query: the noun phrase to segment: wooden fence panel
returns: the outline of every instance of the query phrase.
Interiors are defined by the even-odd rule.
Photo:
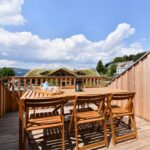
[[[138,116],[150,121],[150,53],[149,53],[139,60],[131,67],[126,71],[119,76],[114,80],[111,83],[108,87],[116,88],[131,91],[135,91],[136,93],[135,99],[134,100],[135,114]]]

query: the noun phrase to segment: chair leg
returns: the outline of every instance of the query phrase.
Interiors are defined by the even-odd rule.
[[[116,126],[118,127],[123,118],[123,116],[119,118]]]
[[[62,133],[62,150],[65,150],[65,135],[64,122],[64,117],[63,119],[62,122],[63,120]]]
[[[108,146],[107,133],[106,120],[106,118],[104,121],[104,138],[106,145],[107,148]],[[101,125],[101,122],[100,123]]]
[[[74,119],[73,115],[72,115],[69,127],[69,134],[70,134],[72,126],[73,119]]]
[[[33,108],[34,119],[36,116],[36,110],[35,109],[37,108]]]
[[[113,121],[113,117],[111,113],[110,114],[110,122],[112,135],[112,144],[115,145],[116,145],[115,136],[114,126]]]
[[[131,118],[133,117],[129,116],[128,124],[130,129],[132,129],[132,125]]]
[[[136,124],[135,117],[133,113],[132,118],[132,122],[135,135],[136,135],[136,139],[138,139],[137,129]]]
[[[79,150],[78,145],[78,132],[77,121],[75,119],[75,133],[76,145],[76,150]]]

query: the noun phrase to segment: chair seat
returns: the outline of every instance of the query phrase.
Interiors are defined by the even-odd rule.
[[[90,111],[86,112],[77,112],[77,121],[78,119],[77,123],[80,124],[90,122],[94,122],[104,120],[104,117],[100,116],[100,114],[98,112],[94,111]]]
[[[28,131],[41,129],[45,128],[49,128],[61,126],[63,125],[61,118],[61,116],[51,116],[47,117],[44,117],[29,119],[29,121],[28,121],[26,130]]]
[[[132,115],[133,113],[129,111],[128,110],[121,107],[115,107],[117,108],[112,108],[112,112],[113,116],[117,117],[122,116],[128,115]]]

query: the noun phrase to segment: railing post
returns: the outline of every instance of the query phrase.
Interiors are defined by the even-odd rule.
[[[74,78],[73,83],[75,86],[76,82],[76,78]]]
[[[37,87],[37,78],[35,78],[35,87]]]
[[[26,79],[25,77],[23,81],[24,83],[24,93],[26,90]]]
[[[92,85],[92,78],[90,78],[90,88]]]
[[[29,86],[31,90],[32,88],[32,78],[28,79],[30,80],[30,86]]]
[[[20,84],[20,77],[18,80],[18,94],[19,98],[21,95],[20,90],[21,90],[20,87],[21,89]]]

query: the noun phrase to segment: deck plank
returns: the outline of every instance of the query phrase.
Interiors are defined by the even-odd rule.
[[[13,112],[9,113],[6,113],[4,117],[0,119],[0,150],[18,150],[18,140],[19,142],[18,136],[19,138],[18,131],[18,112]],[[129,140],[122,142],[118,143],[115,147],[110,144],[109,147],[110,148],[99,148],[100,150],[104,150],[108,149],[113,150],[149,150],[150,148],[150,122],[147,121],[141,118],[136,117],[137,126],[138,132],[138,140],[134,139],[133,140]],[[58,136],[58,139],[56,140],[53,138],[58,135],[54,135],[51,140],[50,140],[44,145],[48,145],[48,147],[44,147],[42,144],[41,139],[32,142],[34,143],[33,146],[28,146],[27,150],[42,149],[48,149],[46,148],[54,149],[59,149],[61,148],[56,146],[60,145],[61,147],[61,137]],[[70,140],[66,139],[66,149],[74,149],[75,147],[75,142],[73,136]],[[45,133],[42,131],[38,131],[38,134],[37,132],[35,133],[37,137]],[[69,147],[70,143],[71,142],[73,146],[71,147]],[[98,134],[97,137],[91,137],[96,139],[99,136]],[[84,137],[85,139],[89,137],[88,133],[87,136],[88,137]],[[53,142],[53,148],[50,146]],[[93,130],[93,135],[96,135]],[[54,132],[52,130],[48,132]],[[59,130],[56,131],[60,132]]]

